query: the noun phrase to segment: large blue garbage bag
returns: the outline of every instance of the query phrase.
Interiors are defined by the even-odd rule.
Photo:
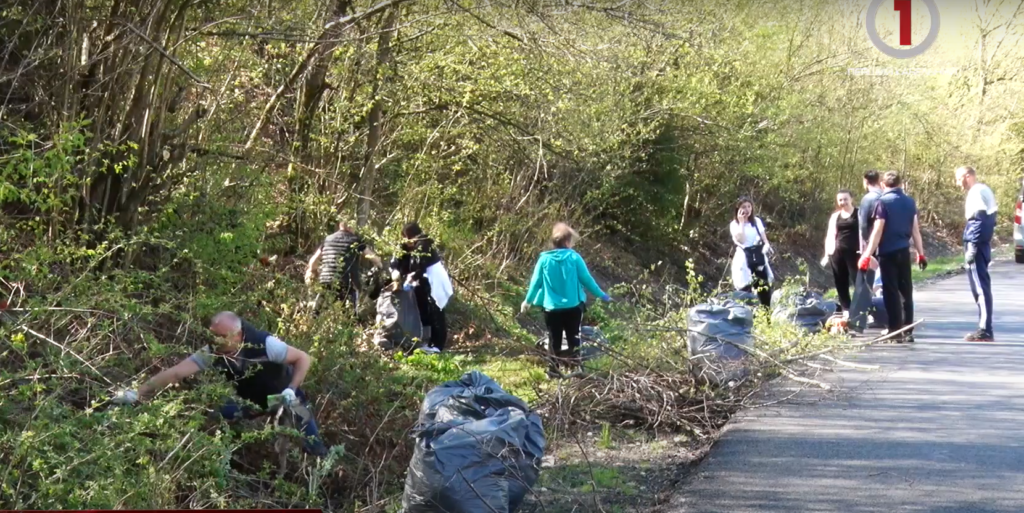
[[[457,380],[445,383],[431,390],[424,399],[414,434],[416,447],[408,472],[403,499],[403,513],[512,513],[520,507],[528,491],[537,481],[546,441],[540,417],[520,399],[507,393],[492,379],[476,370]]]
[[[714,383],[722,383],[746,377],[745,359],[748,353],[747,349],[754,345],[752,332],[754,315],[751,308],[728,299],[724,300],[716,299],[710,303],[700,304],[690,309],[688,313],[687,340],[688,350],[695,369],[702,377]]]

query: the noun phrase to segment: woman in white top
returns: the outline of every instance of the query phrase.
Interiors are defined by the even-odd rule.
[[[733,241],[737,246],[732,263],[732,280],[736,290],[757,293],[760,303],[766,307],[770,306],[771,298],[771,285],[775,279],[767,258],[774,252],[769,243],[762,220],[755,216],[753,202],[745,196],[738,201],[734,220],[730,224],[730,232]]]

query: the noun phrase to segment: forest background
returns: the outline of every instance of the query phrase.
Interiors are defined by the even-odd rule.
[[[781,275],[825,286],[817,263],[836,190],[850,187],[858,197],[865,169],[900,170],[920,207],[931,253],[954,253],[963,222],[962,195],[951,179],[956,166],[972,164],[997,193],[1003,226],[1010,221],[1021,176],[1022,2],[991,0],[941,6],[941,37],[923,56],[904,61],[886,58],[866,38],[863,2],[606,2],[586,0],[330,0],[326,2],[262,0],[15,0],[0,7],[0,398],[0,506],[10,508],[213,507],[305,504],[347,511],[393,508],[411,450],[410,432],[424,390],[478,367],[539,407],[550,397],[542,367],[529,356],[539,316],[516,316],[525,281],[554,221],[568,220],[582,232],[581,251],[599,279],[624,304],[590,312],[617,344],[661,354],[681,342],[666,336],[653,343],[627,328],[638,319],[679,319],[687,306],[725,277],[732,248],[727,229],[737,197],[752,196],[778,250]],[[308,383],[325,436],[339,448],[330,458],[272,486],[261,463],[260,442],[200,430],[206,409],[225,388],[212,379],[167,392],[135,409],[109,409],[104,402],[114,390],[156,372],[204,343],[204,323],[219,310],[234,310],[315,356]],[[390,359],[366,348],[365,326],[339,312],[313,323],[305,313],[304,263],[341,215],[352,217],[384,256],[393,251],[403,222],[417,219],[438,242],[458,290],[450,310],[451,354]],[[899,15],[887,5],[876,22],[884,38],[895,46]],[[912,30],[923,37],[931,21],[923,3],[914,1]]]

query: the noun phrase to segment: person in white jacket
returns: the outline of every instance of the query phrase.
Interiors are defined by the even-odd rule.
[[[397,282],[403,282],[403,287],[414,292],[425,334],[424,338],[430,341],[429,346],[437,351],[443,351],[447,340],[447,323],[444,309],[453,294],[453,288],[448,274],[443,265],[441,256],[435,247],[433,239],[426,234],[416,222],[409,222],[402,229],[403,241],[398,252],[391,261],[392,279]]]
[[[732,263],[732,280],[736,290],[756,293],[761,304],[766,307],[770,307],[772,290],[771,286],[774,281],[774,275],[768,260],[774,251],[767,238],[763,221],[754,214],[754,204],[749,198],[743,197],[738,200],[734,219],[730,224],[730,232],[733,243],[737,246]]]

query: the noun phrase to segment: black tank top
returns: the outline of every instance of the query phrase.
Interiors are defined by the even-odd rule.
[[[858,218],[859,210],[855,207],[850,216],[844,219],[842,214],[838,215],[836,222],[837,244],[837,249],[842,250],[846,250],[859,251],[860,247],[859,226]]]

